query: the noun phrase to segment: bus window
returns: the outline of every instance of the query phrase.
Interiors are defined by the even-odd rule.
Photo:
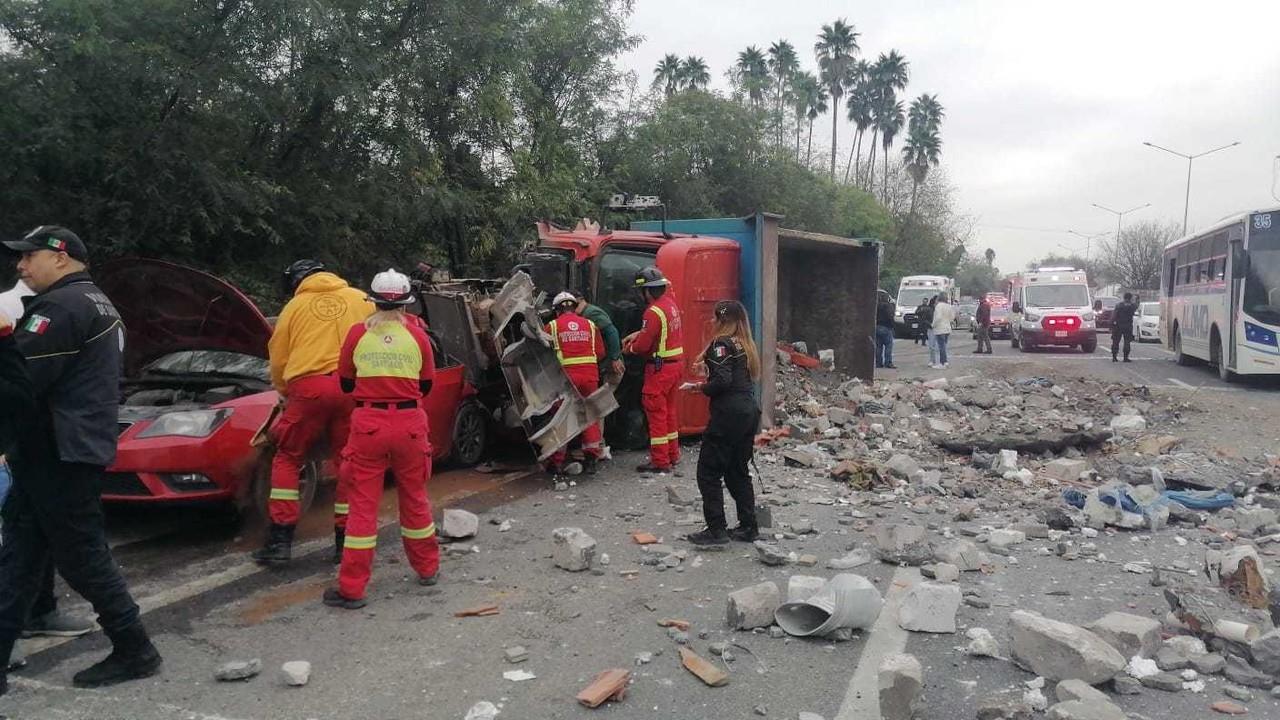
[[[1166,277],[1167,279],[1166,294],[1171,295],[1175,294],[1177,271],[1176,266],[1177,262],[1176,257],[1170,257],[1167,259],[1168,269]]]
[[[1212,239],[1206,236],[1197,242],[1199,258],[1197,264],[1197,277],[1196,282],[1201,283],[1205,283],[1209,281],[1211,275],[1212,257]]]
[[[1224,231],[1214,236],[1212,244],[1212,254],[1214,258],[1214,263],[1210,279],[1212,281],[1221,281],[1225,279],[1225,274],[1227,255],[1227,233]]]
[[[1190,284],[1191,280],[1190,275],[1190,245],[1183,245],[1177,249],[1178,281],[1180,285],[1185,285]]]

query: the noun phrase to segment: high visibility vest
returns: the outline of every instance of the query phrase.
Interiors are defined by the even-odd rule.
[[[654,312],[659,322],[659,337],[658,342],[653,357],[667,359],[681,356],[683,354],[681,324],[679,313],[673,305],[667,309],[662,308],[663,299],[650,305],[648,309]]]
[[[357,378],[374,378],[381,377],[417,380],[422,369],[423,359],[418,343],[408,329],[401,322],[384,322],[371,327],[357,343],[354,352],[354,361]]]
[[[593,365],[597,363],[597,355],[595,341],[597,331],[594,323],[574,313],[566,313],[550,322],[549,328],[557,358],[562,366],[566,367],[578,365]]]

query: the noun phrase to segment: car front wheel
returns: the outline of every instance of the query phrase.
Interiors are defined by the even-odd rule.
[[[453,440],[452,460],[455,464],[466,467],[472,466],[480,462],[484,455],[487,446],[488,424],[487,415],[481,403],[470,401],[460,406],[455,418]]]
[[[270,520],[269,504],[274,453],[267,453],[262,456],[255,471],[250,509],[265,519]],[[306,462],[301,469],[299,477],[299,515],[305,515],[313,504],[321,477],[321,461],[312,458]]]

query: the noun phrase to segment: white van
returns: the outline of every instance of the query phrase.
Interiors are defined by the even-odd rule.
[[[945,276],[927,275],[904,276],[900,282],[896,299],[895,316],[895,336],[899,338],[912,337],[925,330],[915,316],[915,310],[922,301],[943,293],[954,302],[955,292],[954,279]]]
[[[1040,346],[1078,346],[1084,353],[1093,353],[1097,346],[1095,315],[1091,307],[1089,285],[1084,271],[1066,267],[1056,268],[1051,267],[1018,274],[1010,279],[1009,292],[1012,312],[1016,319],[1012,324],[1011,345],[1026,353]]]

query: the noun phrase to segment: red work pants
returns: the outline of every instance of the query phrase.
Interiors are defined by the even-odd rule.
[[[600,386],[599,369],[594,363],[590,365],[571,365],[564,368],[566,374],[580,394],[585,398],[597,391]],[[599,422],[590,424],[581,434],[583,454],[599,458],[602,453],[602,434]],[[567,446],[556,451],[550,458],[550,462],[553,467],[558,467],[563,465],[567,457]]]
[[[678,439],[679,422],[677,405],[679,384],[683,375],[683,358],[674,358],[663,362],[660,370],[652,360],[646,362],[642,394],[642,405],[648,422],[650,442],[650,463],[659,468],[668,468],[681,460]]]
[[[313,446],[323,438],[327,439],[332,461],[339,478],[335,502],[335,526],[342,527],[345,522],[346,500],[343,465],[343,451],[348,439],[353,402],[349,395],[342,392],[336,374],[299,377],[290,382],[285,393],[287,400],[284,410],[271,430],[276,446],[271,475],[271,490],[268,504],[271,523],[296,526],[299,518],[299,481],[301,471]]]
[[[396,409],[357,407],[353,414],[348,456],[351,469],[349,489],[350,514],[347,524],[343,555],[339,573],[339,592],[347,599],[363,599],[370,576],[377,538],[378,522],[377,514],[386,472],[392,470],[399,496],[399,516],[404,549],[411,565],[419,577],[433,577],[439,569],[439,547],[427,487],[431,472],[431,449],[425,412],[420,408]]]

